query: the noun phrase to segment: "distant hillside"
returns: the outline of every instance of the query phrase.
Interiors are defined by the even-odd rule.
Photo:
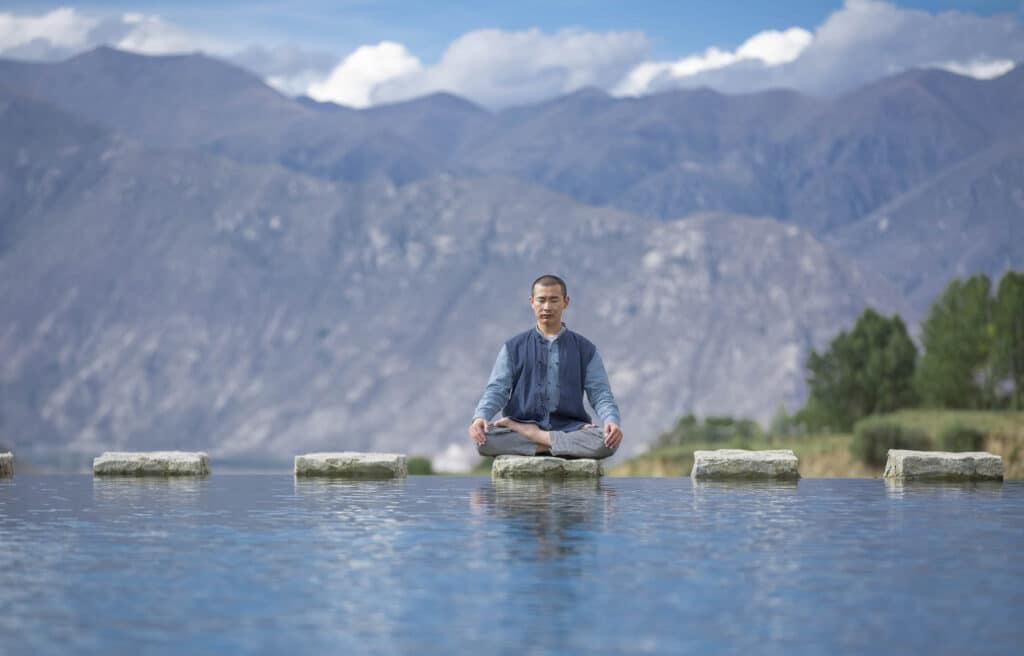
[[[533,322],[526,300],[530,280],[552,270],[571,281],[568,323],[602,348],[626,422],[624,457],[689,411],[769,417],[781,401],[796,407],[804,396],[803,364],[809,349],[823,346],[867,305],[914,318],[950,276],[1024,265],[1021,150],[1006,136],[1024,96],[1018,71],[986,83],[929,71],[907,73],[833,101],[780,91],[730,97],[702,89],[620,100],[591,89],[538,105],[491,113],[447,93],[361,111],[283,97],[243,70],[205,56],[147,57],[102,49],[56,64],[0,63],[0,437],[27,456],[41,458],[113,448],[208,448],[219,458],[285,460],[298,449],[351,448],[473,455],[464,429],[501,341]]]

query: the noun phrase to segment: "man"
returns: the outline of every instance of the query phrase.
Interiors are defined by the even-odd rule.
[[[550,455],[569,458],[606,458],[616,451],[622,439],[619,414],[602,360],[595,346],[583,336],[568,329],[562,322],[562,315],[570,301],[564,280],[554,275],[543,275],[533,283],[529,300],[538,322],[535,327],[511,338],[501,348],[484,392],[477,406],[469,431],[481,455]],[[583,405],[585,391],[603,426],[593,424]],[[488,421],[501,408],[505,416],[489,426]]]

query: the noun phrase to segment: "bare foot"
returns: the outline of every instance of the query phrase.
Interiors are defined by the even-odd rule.
[[[508,428],[522,435],[531,441],[541,446],[549,448],[551,445],[549,433],[543,430],[535,424],[518,422],[508,417],[504,417],[494,422],[493,425]]]

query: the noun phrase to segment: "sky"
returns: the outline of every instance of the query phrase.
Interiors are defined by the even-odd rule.
[[[251,69],[280,91],[358,107],[403,100],[436,91],[451,91],[492,109],[539,101],[591,85],[618,96],[641,95],[679,87],[708,86],[729,94],[782,86],[815,95],[834,95],[912,67],[935,67],[978,77],[995,77],[1024,59],[1024,2],[1018,0],[796,0],[769,2],[762,0],[522,0],[486,3],[467,0],[314,0],[283,2],[254,0],[160,1],[95,1],[58,4],[13,1],[0,7],[0,57],[36,60],[62,59],[103,44],[151,55],[201,51]]]

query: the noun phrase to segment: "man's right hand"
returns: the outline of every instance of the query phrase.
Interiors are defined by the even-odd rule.
[[[488,424],[486,420],[478,417],[474,419],[469,428],[469,435],[478,446],[485,444],[486,440],[486,432],[488,429]]]

